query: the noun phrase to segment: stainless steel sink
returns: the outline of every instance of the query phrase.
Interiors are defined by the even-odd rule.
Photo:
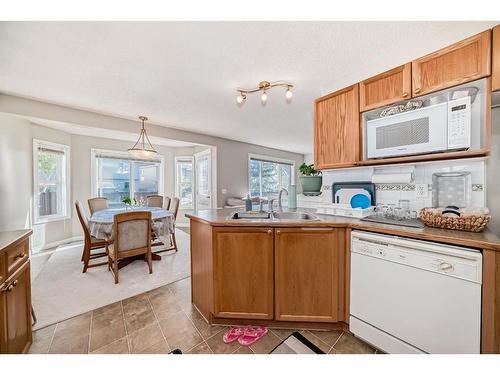
[[[229,216],[229,219],[234,220],[255,220],[259,221],[263,220],[284,221],[319,221],[320,219],[314,215],[308,213],[300,212],[271,212],[273,213],[265,212],[235,212]]]
[[[270,220],[271,218],[271,214],[267,212],[234,212],[230,217],[230,219],[235,220]]]
[[[273,212],[272,215],[273,219],[278,220],[300,221],[319,221],[320,219],[314,215],[308,213],[298,212]]]

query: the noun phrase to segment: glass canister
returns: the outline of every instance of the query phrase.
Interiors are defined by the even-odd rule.
[[[471,173],[466,171],[462,172],[450,172],[434,173],[432,176],[432,199],[433,207],[437,207],[456,206],[460,208],[467,207],[470,203],[472,187],[471,180]]]

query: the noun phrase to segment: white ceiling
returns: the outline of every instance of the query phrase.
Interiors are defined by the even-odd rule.
[[[134,119],[140,114],[147,114],[153,123],[301,153],[312,153],[312,100],[319,96],[408,61],[493,26],[496,22],[100,22],[0,22],[0,91]],[[276,88],[270,91],[267,107],[261,106],[258,95],[249,96],[246,104],[240,108],[235,104],[236,87],[254,86],[261,80],[286,80],[295,83],[293,102],[286,104],[283,89]]]

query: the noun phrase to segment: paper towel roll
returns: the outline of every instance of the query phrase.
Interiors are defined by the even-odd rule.
[[[389,174],[373,174],[372,177],[372,183],[378,184],[385,183],[411,183],[413,178],[413,174],[411,173],[393,173]]]

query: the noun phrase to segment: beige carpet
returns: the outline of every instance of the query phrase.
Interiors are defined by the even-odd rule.
[[[38,321],[33,329],[38,329],[69,318],[173,282],[190,276],[189,235],[177,229],[176,236],[179,251],[175,253],[171,252],[163,252],[161,261],[153,261],[153,274],[148,273],[147,263],[142,261],[136,261],[120,270],[119,274],[120,280],[119,284],[115,286],[112,274],[105,266],[91,268],[83,275],[81,262],[82,244],[72,244],[59,248],[50,258],[36,278],[32,281],[32,300]]]

